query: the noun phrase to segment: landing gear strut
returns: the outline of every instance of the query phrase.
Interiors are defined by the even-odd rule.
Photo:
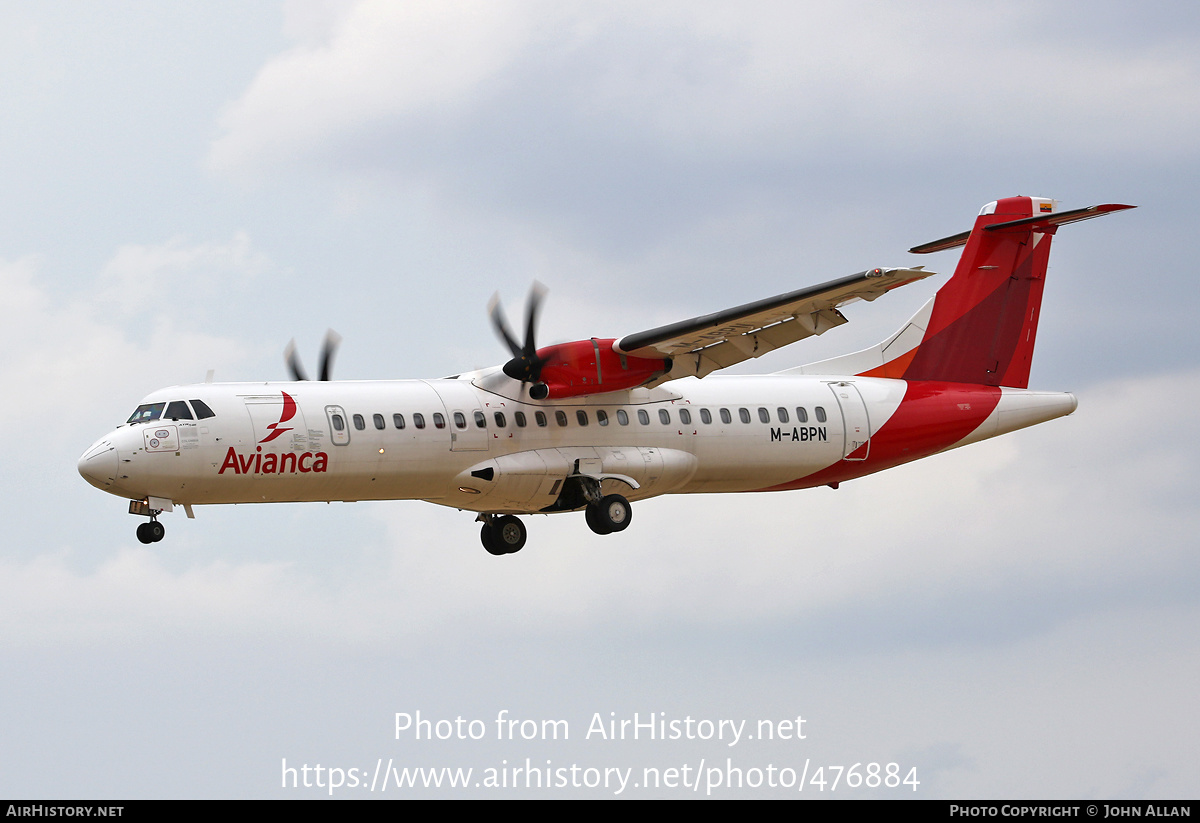
[[[622,495],[612,494],[603,497],[598,502],[587,505],[585,512],[585,519],[591,530],[597,534],[605,535],[621,531],[628,527],[632,517],[632,512],[630,504]]]
[[[524,547],[527,537],[527,531],[523,521],[512,515],[495,516],[486,514],[481,516],[483,523],[481,530],[481,541],[485,549],[491,554],[496,556],[516,553]]]

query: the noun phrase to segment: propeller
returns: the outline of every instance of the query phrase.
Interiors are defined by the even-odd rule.
[[[526,327],[524,343],[519,343],[510,330],[497,293],[489,302],[489,314],[496,333],[508,347],[513,356],[501,369],[510,378],[523,382],[536,384],[530,389],[531,398],[538,399],[537,394],[544,396],[545,387],[539,384],[541,372],[548,360],[538,356],[536,342],[536,329],[539,310],[547,289],[536,280],[531,287],[526,308]]]
[[[330,381],[332,365],[338,346],[343,339],[336,331],[328,329],[322,345],[320,362],[319,381]],[[288,344],[285,350],[285,359],[290,373],[295,381],[306,381],[308,378],[303,368],[293,339]]]

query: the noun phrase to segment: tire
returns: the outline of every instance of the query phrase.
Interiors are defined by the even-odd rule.
[[[602,533],[613,533],[622,531],[627,528],[632,518],[632,511],[629,502],[621,495],[613,494],[603,497],[595,509],[593,517],[596,523],[608,531]],[[592,530],[596,531],[595,525]]]
[[[146,534],[150,537],[150,541],[155,543],[161,541],[165,535],[165,527],[160,523],[156,521],[152,521],[146,524]]]
[[[589,505],[585,509],[585,519],[588,526],[593,532],[599,535],[606,535],[612,533],[612,529],[601,521],[598,506]]]
[[[136,531],[137,539],[143,544],[149,544],[155,541],[154,539],[150,534],[148,529],[149,523],[142,523],[137,526]]]
[[[481,529],[481,541],[486,551],[493,556],[500,556],[508,553],[498,546],[494,536],[493,528],[489,524],[484,523]]]
[[[527,531],[523,522],[517,517],[510,515],[505,515],[495,520],[493,531],[493,539],[497,547],[503,548],[503,553],[510,554],[520,551],[525,545],[527,538]]]

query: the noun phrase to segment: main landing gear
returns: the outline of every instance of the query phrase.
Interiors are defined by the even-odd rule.
[[[590,503],[585,507],[585,520],[593,532],[600,535],[605,535],[622,531],[628,527],[632,517],[631,504],[622,496],[615,493],[602,497],[598,502]]]
[[[498,516],[484,514],[479,517],[483,522],[481,530],[481,541],[485,549],[491,554],[496,556],[516,553],[524,547],[527,539],[527,531],[523,522],[515,516],[509,515]]]
[[[483,546],[490,554],[497,556],[516,553],[524,547],[527,539],[527,531],[523,521],[512,515],[498,515],[483,513],[476,519],[482,523],[480,535]],[[617,494],[610,494],[584,506],[586,522],[594,533],[604,535],[622,531],[628,527],[632,518],[631,506],[627,499]]]

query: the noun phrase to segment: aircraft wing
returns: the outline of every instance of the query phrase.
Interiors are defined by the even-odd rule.
[[[655,383],[690,376],[700,377],[813,335],[818,335],[848,321],[837,308],[858,299],[871,301],[890,290],[936,273],[919,268],[872,269],[822,284],[779,295],[714,313],[626,336],[617,342],[615,348],[619,353],[644,358],[669,358],[674,361],[671,370]]]

